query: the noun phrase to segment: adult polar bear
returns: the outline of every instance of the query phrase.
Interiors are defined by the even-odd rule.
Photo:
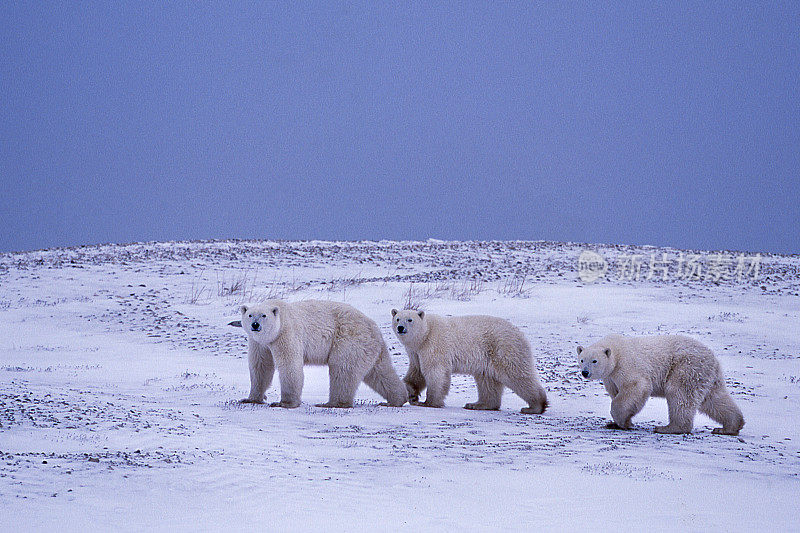
[[[656,433],[691,433],[695,412],[699,410],[724,426],[713,430],[715,434],[737,435],[744,424],[743,416],[726,389],[723,373],[718,361],[711,350],[696,340],[680,335],[633,337],[611,335],[586,348],[579,346],[577,350],[583,378],[602,380],[612,400],[611,411],[613,422],[609,427],[627,429],[631,428],[631,418],[641,410],[649,397],[666,397],[669,411],[669,425],[655,427]]]
[[[403,406],[407,401],[407,392],[392,365],[385,342],[376,323],[348,304],[326,301],[310,300],[292,303],[271,300],[258,305],[243,305],[241,324],[248,336],[251,389],[249,397],[242,402],[263,403],[265,391],[271,384],[276,366],[278,370],[281,388],[281,400],[270,405],[274,407],[294,408],[300,405],[304,378],[303,365],[328,365],[330,382],[329,401],[319,407],[352,407],[356,391],[362,381],[386,399],[389,406]]]
[[[404,379],[411,403],[416,403],[422,390],[427,386],[426,401],[418,405],[429,407],[442,407],[450,386],[451,373],[469,374],[474,376],[478,391],[478,401],[464,405],[465,409],[496,410],[500,408],[504,386],[508,386],[530,405],[521,411],[526,414],[541,414],[547,407],[546,393],[538,379],[530,346],[522,333],[508,321],[500,318],[482,315],[453,317],[443,317],[422,311],[393,309],[393,330],[406,349],[409,359],[409,369]]]

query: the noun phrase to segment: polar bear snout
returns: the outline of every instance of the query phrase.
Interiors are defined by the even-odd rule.
[[[398,334],[405,334],[407,330],[405,326],[401,325],[399,325],[398,324],[397,329]]]
[[[251,327],[252,331],[256,331],[256,332],[261,330],[261,326],[259,322],[253,322],[251,325]]]
[[[589,379],[590,377],[590,372],[587,370],[583,370],[582,369],[581,374],[584,378]]]

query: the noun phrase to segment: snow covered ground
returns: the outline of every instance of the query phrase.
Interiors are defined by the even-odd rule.
[[[91,530],[194,529],[393,531],[403,528],[598,530],[800,530],[800,257],[537,242],[365,242],[361,243],[226,241],[95,246],[0,255],[0,530]],[[356,306],[380,324],[399,374],[404,374],[408,360],[390,329],[390,308],[413,304],[441,314],[487,313],[507,318],[524,330],[534,350],[551,405],[542,417],[519,414],[523,401],[507,390],[501,412],[469,412],[461,407],[478,396],[471,378],[455,376],[445,409],[379,407],[377,395],[362,385],[354,410],[331,410],[311,406],[328,398],[326,369],[307,367],[302,407],[291,411],[238,403],[249,391],[244,332],[228,326],[240,303],[268,298],[341,300]],[[667,422],[666,402],[651,398],[629,433],[605,429],[610,403],[600,382],[584,382],[577,373],[574,348],[612,332],[631,334],[685,333],[707,343],[718,355],[747,422],[739,438],[711,435],[714,423],[698,414],[692,436],[653,435],[652,426]],[[590,249],[608,261],[607,275],[589,284],[578,277],[578,256]],[[647,276],[652,258],[668,263],[667,275]],[[683,280],[680,275],[694,253],[701,272]],[[278,381],[267,393],[269,402],[279,399]]]

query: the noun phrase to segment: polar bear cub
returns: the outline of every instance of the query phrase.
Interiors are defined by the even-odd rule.
[[[393,330],[406,349],[409,359],[409,369],[404,379],[411,403],[428,407],[442,407],[449,390],[452,373],[473,375],[478,389],[478,401],[464,405],[465,409],[496,410],[500,408],[503,390],[506,385],[530,405],[521,411],[527,414],[541,414],[547,407],[546,393],[539,381],[530,346],[522,333],[507,320],[483,315],[475,316],[443,317],[422,311],[393,309]],[[426,401],[418,403],[420,393],[427,387]]]
[[[607,427],[627,429],[632,427],[631,418],[641,410],[649,397],[666,397],[669,411],[669,424],[655,428],[656,433],[690,433],[697,409],[722,425],[712,431],[716,434],[737,435],[744,424],[743,415],[727,391],[719,362],[711,350],[696,340],[680,335],[633,337],[610,335],[586,348],[579,346],[577,350],[582,377],[601,380],[612,399],[611,414],[613,421]]]
[[[263,403],[265,391],[271,384],[275,368],[279,371],[281,399],[270,406],[292,408],[299,407],[304,378],[303,369],[304,364],[328,366],[330,383],[329,401],[319,407],[352,407],[357,388],[362,381],[387,400],[389,406],[403,406],[407,401],[407,392],[392,365],[386,345],[378,327],[373,321],[354,308],[344,303],[311,300],[292,303],[271,300],[258,305],[242,305],[241,310],[241,324],[248,337],[251,388],[249,397],[242,402]]]

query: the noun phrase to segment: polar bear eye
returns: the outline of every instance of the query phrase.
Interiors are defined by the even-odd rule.
[[[261,315],[263,319],[264,318],[266,317],[266,314],[263,314]]]
[[[414,321],[410,318],[406,321],[410,322]]]
[[[252,314],[249,314],[248,317],[252,318]]]
[[[598,361],[596,359],[591,362],[594,364],[596,364]]]

